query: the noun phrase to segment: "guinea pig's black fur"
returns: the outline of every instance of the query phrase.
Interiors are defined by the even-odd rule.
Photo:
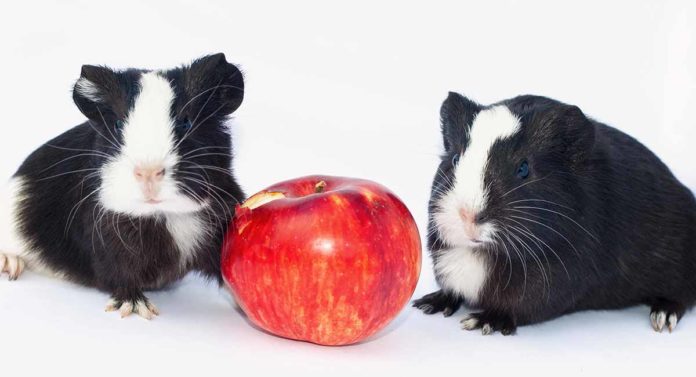
[[[28,267],[46,271],[63,278],[108,292],[113,297],[107,309],[121,309],[122,316],[134,312],[149,318],[158,311],[145,297],[143,291],[163,288],[193,270],[220,283],[220,253],[223,237],[235,206],[245,196],[231,173],[231,138],[226,119],[242,104],[244,84],[241,72],[220,53],[201,58],[186,66],[168,70],[155,71],[132,69],[117,71],[102,66],[84,66],[73,93],[74,101],[88,120],[41,146],[26,159],[14,176],[17,186],[14,222],[24,250],[10,250],[26,261]],[[150,210],[144,202],[140,204],[118,197],[122,193],[104,194],[112,185],[120,184],[119,189],[130,190],[133,185],[115,182],[121,178],[107,178],[108,174],[131,181],[132,177],[115,172],[108,173],[106,165],[119,158],[125,163],[158,148],[163,148],[162,159],[177,157],[171,166],[162,165],[163,183],[179,190],[167,193],[177,203]],[[162,142],[171,142],[170,146],[160,147]],[[126,200],[118,205],[113,200]],[[127,136],[132,138],[125,147]]]
[[[415,301],[414,305],[428,314],[442,311],[448,317],[464,304],[481,309],[461,320],[465,330],[480,329],[485,335],[499,330],[504,334],[514,333],[517,326],[536,323],[581,310],[622,308],[640,304],[651,306],[651,324],[656,331],[672,330],[683,315],[696,302],[696,203],[693,193],[678,181],[663,162],[638,141],[616,129],[586,117],[579,108],[544,97],[523,95],[488,106],[482,106],[456,93],[451,93],[440,108],[445,151],[433,183],[429,211],[429,229],[428,246],[436,268],[436,278],[442,289]],[[480,182],[460,182],[457,167],[467,156],[472,128],[487,126],[477,123],[478,115],[485,111],[508,111],[520,122],[514,133],[495,139],[488,151],[481,187],[487,187],[487,196],[474,221],[477,227],[494,226],[488,242],[457,244],[456,221],[451,229],[442,214],[460,208],[443,208],[443,203],[456,203],[456,185],[476,185]],[[482,277],[478,280],[467,275],[471,261],[481,264]],[[471,283],[481,283],[469,291]]]

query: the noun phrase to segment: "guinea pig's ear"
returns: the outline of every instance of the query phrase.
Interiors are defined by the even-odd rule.
[[[467,141],[468,135],[468,131],[475,117],[481,109],[481,106],[462,95],[454,92],[449,92],[448,96],[443,103],[440,110],[441,124],[444,146],[446,152],[451,152],[453,148],[462,145]]]
[[[553,123],[555,123],[554,129],[559,131],[558,137],[563,143],[566,155],[571,156],[572,162],[580,162],[585,160],[591,150],[595,140],[595,127],[591,120],[587,118],[580,108],[576,106],[563,104],[552,111]]]
[[[192,99],[190,107],[195,113],[205,117],[216,115],[227,115],[232,113],[241,105],[244,94],[244,82],[242,72],[234,65],[227,62],[224,53],[218,53],[195,60],[185,72],[184,83],[184,89],[188,97]]]
[[[82,113],[89,118],[97,120],[101,118],[105,112],[111,111],[114,103],[122,97],[122,90],[116,73],[107,67],[88,65],[82,65],[80,78],[76,81],[73,91],[73,100]]]

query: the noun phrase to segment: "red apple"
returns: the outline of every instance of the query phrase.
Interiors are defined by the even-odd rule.
[[[387,188],[367,180],[326,176],[309,176],[276,184],[251,197],[237,209],[227,234],[222,256],[222,274],[237,302],[255,325],[278,336],[326,345],[341,345],[359,342],[384,328],[401,310],[413,294],[421,269],[421,244],[416,224],[406,206]]]

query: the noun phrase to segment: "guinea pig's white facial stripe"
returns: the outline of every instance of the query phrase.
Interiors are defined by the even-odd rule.
[[[94,102],[102,102],[102,95],[98,87],[91,81],[83,77],[78,80],[76,84],[75,88],[79,94],[88,99]]]
[[[181,192],[171,172],[173,171],[180,158],[175,150],[174,121],[171,116],[171,107],[176,95],[168,80],[154,71],[142,75],[140,79],[140,91],[134,101],[133,107],[125,119],[122,130],[123,142],[120,152],[103,167],[101,172],[102,184],[99,194],[101,204],[107,209],[136,216],[147,216],[157,212],[180,213],[189,213],[202,209],[203,205],[189,198]],[[147,202],[153,198],[146,197],[135,174],[136,168],[164,169],[165,173],[158,185],[157,202]]]
[[[140,92],[136,98],[132,109],[125,120],[123,130],[123,142],[122,153],[137,163],[145,165],[159,164],[169,158],[174,144],[173,126],[174,122],[171,118],[171,106],[175,98],[175,94],[170,84],[166,79],[155,72],[150,72],[142,75],[140,82]]]
[[[520,124],[519,119],[505,106],[499,105],[478,113],[473,122],[469,134],[469,144],[455,169],[453,192],[463,205],[476,212],[484,210],[488,194],[488,188],[484,186],[484,177],[492,146],[496,142],[514,135],[519,130]]]
[[[497,141],[511,136],[518,132],[520,124],[518,119],[506,106],[497,106],[480,112],[473,121],[469,134],[469,144],[455,168],[452,188],[435,203],[437,208],[433,215],[434,220],[444,241],[453,246],[471,245],[471,241],[464,231],[464,225],[460,216],[460,210],[465,209],[470,212],[477,213],[485,208],[488,197],[488,188],[484,186],[484,176],[492,145]],[[490,223],[478,225],[480,230],[479,239],[485,242],[493,242],[493,235],[496,231],[496,227]]]

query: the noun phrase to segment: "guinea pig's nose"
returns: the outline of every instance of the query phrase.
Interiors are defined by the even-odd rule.
[[[152,166],[136,166],[134,170],[135,179],[141,182],[156,182],[160,181],[164,178],[165,172],[165,168],[160,165],[156,165]]]
[[[466,223],[473,223],[475,219],[475,215],[474,212],[467,208],[462,207],[459,211],[459,215],[462,220]]]

